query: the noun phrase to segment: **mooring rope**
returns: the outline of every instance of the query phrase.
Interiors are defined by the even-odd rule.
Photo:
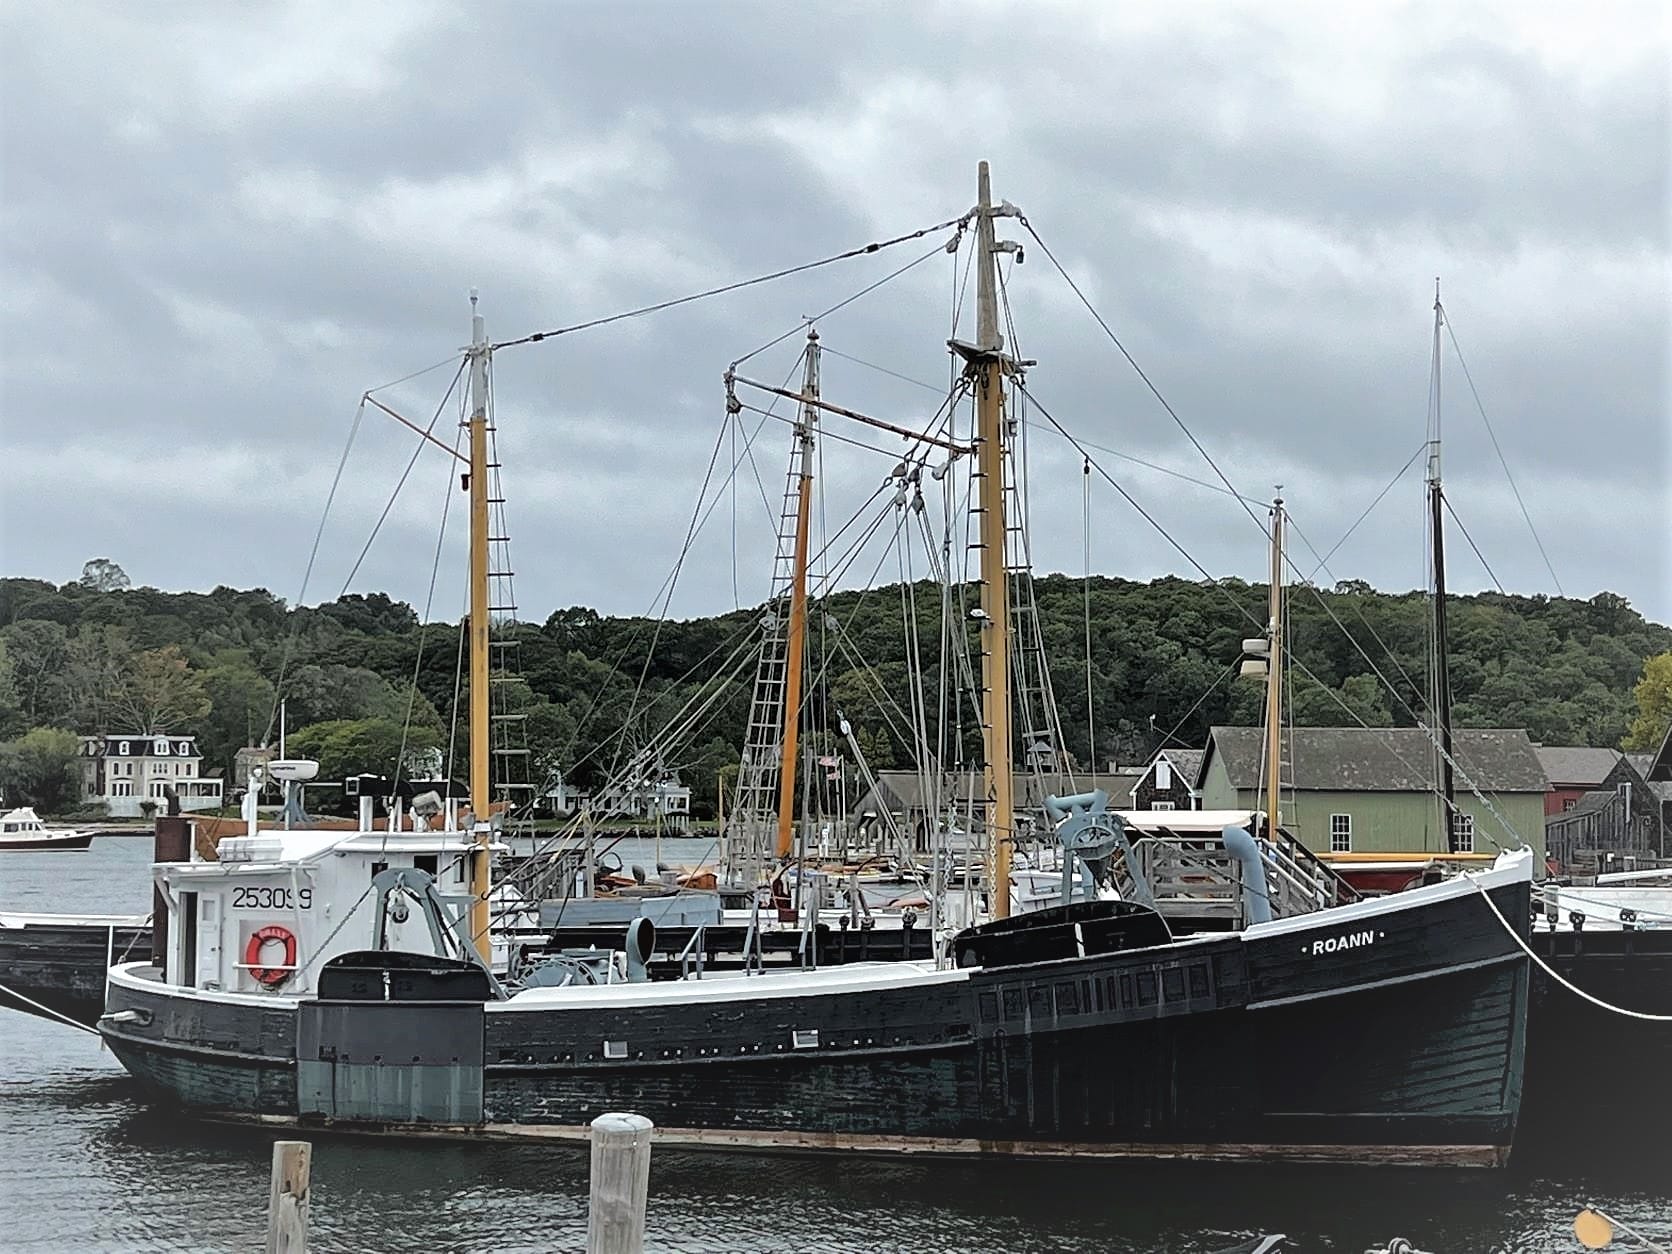
[[[1601,1009],[1630,1018],[1649,1022],[1672,1023],[1672,1014],[1658,1014],[1633,1010],[1611,1004],[1578,987],[1555,970],[1536,952],[1504,916],[1475,876],[1469,875],[1469,881],[1507,932],[1528,957],[1553,980],[1577,996]]]
[[[0,982],[0,993],[13,998],[44,1014],[57,1019],[74,1028],[96,1036],[100,1035],[97,1030],[18,992]]]

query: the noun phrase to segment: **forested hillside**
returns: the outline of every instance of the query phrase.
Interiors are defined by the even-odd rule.
[[[294,746],[324,759],[326,777],[349,770],[390,771],[403,737],[408,748],[447,745],[456,695],[457,624],[420,625],[412,608],[377,593],[295,610],[265,590],[170,593],[126,586],[118,570],[91,563],[82,581],[61,586],[33,580],[0,579],[0,741],[44,727],[76,732],[166,730],[196,734],[210,766],[229,768],[237,748],[274,736],[275,683],[282,672]],[[1082,763],[1095,760],[1141,761],[1163,740],[1199,746],[1209,724],[1259,720],[1259,685],[1235,676],[1241,642],[1265,621],[1266,589],[1240,581],[1090,581],[1091,710],[1086,679],[1086,590],[1078,579],[1052,575],[1037,582],[1040,627],[1068,750]],[[1633,691],[1648,658],[1672,650],[1672,629],[1646,621],[1621,598],[1605,593],[1588,601],[1485,594],[1455,599],[1450,613],[1455,714],[1459,726],[1521,726],[1543,743],[1617,745],[1640,712]],[[507,689],[511,705],[525,713],[537,779],[559,766],[577,783],[594,783],[614,757],[651,737],[752,630],[755,611],[663,624],[572,608],[519,628],[522,681]],[[1428,610],[1422,594],[1385,594],[1353,583],[1324,594],[1298,589],[1291,594],[1294,720],[1299,724],[1411,724],[1424,704]],[[853,722],[874,768],[905,760],[908,683],[900,588],[837,594],[814,615],[815,702]],[[699,807],[712,802],[717,774],[738,760],[752,672],[743,672],[696,735],[667,758],[695,788]],[[940,628],[939,593],[926,583],[915,589],[928,718],[936,719]],[[966,712],[965,743],[977,734]]]

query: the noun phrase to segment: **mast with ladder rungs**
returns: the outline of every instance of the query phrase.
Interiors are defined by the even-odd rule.
[[[489,591],[489,495],[487,415],[489,346],[483,317],[477,311],[477,295],[472,292],[472,339],[469,351],[470,411],[467,421],[470,555],[469,572],[469,783],[473,830],[477,839],[470,866],[471,891],[470,932],[482,961],[490,961],[489,851],[492,838],[491,815],[489,690],[490,686],[489,643],[491,609]]]
[[[964,358],[976,392],[976,472],[979,513],[981,680],[986,833],[988,842],[992,918],[1007,918],[1010,913],[1011,858],[1014,838],[1013,769],[1011,713],[1011,620],[1007,560],[1004,382],[1015,363],[1004,354],[998,323],[994,218],[1017,214],[1007,202],[995,207],[991,201],[989,166],[984,160],[978,166],[978,200],[976,208],[977,338],[974,345],[953,341],[951,347]]]
[[[1441,336],[1444,314],[1440,299],[1440,283],[1436,277],[1432,368],[1433,388],[1430,419],[1427,485],[1432,552],[1433,644],[1431,687],[1432,712],[1439,735],[1437,770],[1440,786],[1440,811],[1442,848],[1450,852],[1458,852],[1453,761],[1452,727],[1443,528],[1444,497],[1441,474]]]
[[[785,690],[775,853],[780,863],[790,856],[793,846],[793,817],[799,735],[803,657],[806,633],[808,552],[814,463],[814,430],[818,413],[815,403],[819,393],[819,365],[820,353],[817,330],[808,329],[803,394],[806,398],[795,432],[801,454],[785,674]]]

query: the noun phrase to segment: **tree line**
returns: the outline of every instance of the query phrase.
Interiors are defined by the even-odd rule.
[[[412,607],[379,593],[351,594],[321,606],[291,606],[265,589],[173,593],[129,586],[119,567],[98,559],[70,584],[0,578],[0,781],[9,802],[50,792],[53,755],[80,734],[165,731],[196,736],[208,769],[230,773],[238,749],[274,741],[281,688],[290,729],[289,752],[321,758],[323,778],[402,770],[401,756],[450,746],[456,763],[466,755],[457,622],[420,623]],[[1258,634],[1266,616],[1266,587],[1240,581],[1081,579],[1057,575],[1036,579],[1037,651],[1061,716],[1062,750],[1082,766],[1145,761],[1161,744],[1200,747],[1210,725],[1259,722],[1260,686],[1236,675],[1243,639]],[[1645,620],[1624,598],[1605,592],[1587,600],[1488,593],[1454,598],[1449,607],[1454,718],[1459,726],[1519,726],[1543,744],[1654,747],[1672,710],[1672,658],[1672,629]],[[707,693],[718,663],[758,630],[760,609],[661,623],[573,606],[507,630],[519,676],[497,686],[496,707],[519,715],[535,784],[562,773],[572,785],[596,787],[691,702]],[[825,730],[808,736],[820,752],[845,752],[833,728],[847,718],[872,769],[907,764],[913,737],[908,713],[913,685],[903,610],[914,613],[930,744],[945,710],[952,753],[976,761],[980,736],[967,697],[941,706],[940,589],[925,582],[903,598],[899,586],[837,593],[816,605],[810,619],[810,717]],[[1430,604],[1423,593],[1382,593],[1354,580],[1327,591],[1292,589],[1289,600],[1290,702],[1296,725],[1413,725],[1426,709]],[[735,770],[748,719],[752,670],[746,666],[724,685],[697,729],[661,759],[693,787],[696,810],[711,810],[722,781]],[[974,654],[976,626],[960,617],[955,633]]]

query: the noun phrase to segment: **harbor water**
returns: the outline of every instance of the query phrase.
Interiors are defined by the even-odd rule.
[[[1362,1251],[1398,1235],[1435,1254],[1577,1251],[1571,1220],[1581,1207],[1594,1204],[1659,1242],[1672,1242],[1672,1151],[1667,1131],[1622,1130],[1621,1142],[1661,1147],[1647,1154],[1592,1141],[1517,1162],[1501,1173],[1107,1162],[923,1161],[852,1155],[766,1156],[657,1150],[652,1161],[648,1249],[693,1254],[723,1251],[898,1251],[911,1254],[1163,1251],[1176,1254],[1220,1248],[1257,1233],[1287,1232],[1296,1251]],[[12,1011],[0,1015],[0,1251],[243,1251],[262,1245],[272,1132],[202,1123],[151,1106],[94,1037]],[[554,1251],[584,1247],[588,1157],[583,1146],[527,1147],[315,1137],[312,1233],[322,1251]],[[145,913],[149,908],[148,839],[103,837],[87,852],[0,854],[0,910]],[[627,847],[622,862],[654,862],[655,850]],[[1597,1083],[1607,1083],[1607,1043],[1599,1040]],[[677,862],[702,856],[681,844],[664,855]]]

